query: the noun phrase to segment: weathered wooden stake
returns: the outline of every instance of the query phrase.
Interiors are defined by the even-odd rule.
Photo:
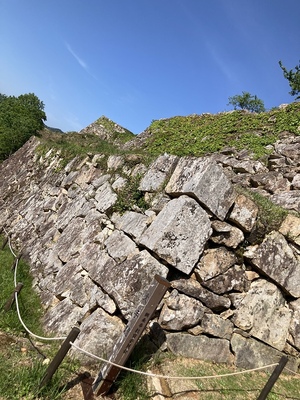
[[[80,329],[77,327],[73,327],[71,331],[61,346],[55,357],[54,357],[52,361],[49,365],[45,374],[40,384],[40,388],[41,387],[45,385],[49,382],[61,363],[69,350],[71,347],[71,342],[72,342],[76,339],[80,332]]]
[[[15,269],[17,264],[20,260],[22,256],[22,253],[21,253],[16,257],[15,258],[12,264],[11,269],[13,272]]]
[[[0,250],[3,250],[7,244],[8,242],[8,238],[6,237],[3,242]]]
[[[10,297],[5,304],[4,307],[3,307],[6,312],[10,310],[15,300],[15,293],[19,294],[23,286],[23,283],[19,282],[15,288],[13,293],[12,293]]]
[[[117,341],[110,356],[109,361],[113,362],[116,364],[123,366],[129,357],[134,347],[144,330],[147,324],[170,285],[168,281],[160,276],[156,275],[144,297],[141,301],[139,306],[133,314],[124,331]],[[116,379],[121,369],[108,363],[103,367],[95,381],[93,387],[93,389],[97,396],[102,395],[107,393]]]
[[[286,356],[282,356],[280,360],[278,365],[276,367],[273,372],[262,391],[257,399],[258,400],[265,400],[267,397],[272,388],[279,377],[281,373],[288,361],[288,357]]]

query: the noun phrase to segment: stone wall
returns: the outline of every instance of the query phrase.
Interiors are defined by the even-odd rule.
[[[99,155],[80,160],[75,159],[62,169],[60,155],[52,150],[43,155],[36,151],[39,141],[34,137],[9,159],[0,165],[0,229],[4,227],[11,235],[14,248],[22,251],[31,268],[35,288],[39,293],[45,310],[44,325],[49,334],[67,334],[73,325],[79,324],[81,331],[76,345],[101,356],[108,356],[115,342],[156,274],[166,278],[171,282],[171,287],[152,319],[148,334],[157,347],[167,348],[176,354],[224,363],[231,363],[243,368],[250,368],[276,362],[284,352],[290,356],[289,367],[296,371],[299,363],[300,335],[300,220],[292,211],[300,211],[300,168],[299,163],[300,139],[289,135],[276,143],[266,165],[252,159],[247,154],[229,149],[221,153],[201,158],[181,158],[165,154],[158,157],[148,169],[133,157],[129,167],[123,156],[110,156],[104,169]],[[255,190],[291,211],[279,229],[266,235],[260,243],[249,243],[257,222],[258,208],[252,200],[234,190],[237,183]],[[136,207],[122,214],[113,211],[124,187],[133,176],[141,176],[139,187],[149,205],[145,212]]]

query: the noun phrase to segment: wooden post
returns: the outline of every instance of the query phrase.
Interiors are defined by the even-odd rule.
[[[286,356],[282,356],[280,360],[278,365],[276,367],[273,372],[262,391],[257,399],[258,400],[265,400],[267,397],[272,388],[279,377],[281,373],[288,361],[288,357]]]
[[[22,256],[22,253],[21,253],[16,257],[15,258],[12,264],[11,269],[13,272],[15,269],[17,264],[20,260]]]
[[[59,350],[49,365],[45,374],[40,384],[40,388],[41,387],[45,385],[49,382],[61,363],[69,350],[71,346],[70,342],[72,342],[76,339],[80,332],[79,328],[77,327],[73,327],[71,331],[65,340],[62,344]]]
[[[15,300],[15,293],[19,294],[23,286],[23,283],[19,282],[15,288],[13,293],[12,293],[10,297],[5,304],[4,307],[3,307],[6,312],[10,310]]]
[[[111,355],[109,361],[113,362],[116,364],[123,366],[129,357],[134,347],[141,335],[150,319],[167,290],[170,286],[170,283],[165,279],[157,275],[156,275],[145,296],[131,318],[122,334],[119,338],[114,347]],[[93,385],[93,389],[97,396],[102,395],[107,393],[120,372],[120,368],[107,363],[104,366],[100,372]]]
[[[8,242],[8,238],[6,237],[3,242],[0,250],[3,250],[7,244]]]

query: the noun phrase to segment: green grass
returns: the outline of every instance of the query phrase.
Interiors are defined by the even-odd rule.
[[[251,234],[251,242],[260,243],[264,239],[265,235],[269,233],[274,230],[278,230],[283,221],[286,217],[291,211],[283,208],[273,203],[267,198],[258,193],[242,187],[240,186],[236,186],[236,191],[239,193],[244,195],[249,198],[257,205],[258,209],[258,214],[255,227]]]
[[[168,379],[161,380],[168,384],[162,385],[162,387],[174,396],[184,396],[179,398],[209,400],[254,400],[258,397],[268,380],[272,372],[258,371],[254,372],[208,379],[189,380],[179,379],[174,380]],[[167,352],[155,356],[151,359],[144,362],[135,361],[134,368],[144,371],[150,369],[153,374],[166,375],[184,377],[219,376],[219,375],[230,374],[241,371],[234,367],[192,359],[187,359],[175,356]],[[138,399],[142,400],[151,399],[152,395],[147,388],[145,376],[124,372],[119,379],[118,392],[123,400],[131,400]],[[268,400],[300,399],[300,388],[299,377],[282,373],[270,392],[268,396]]]
[[[9,332],[16,334],[21,334],[25,333],[25,330],[20,322],[17,314],[15,304],[7,313],[2,309],[14,290],[14,272],[11,268],[14,260],[14,257],[8,247],[7,245],[0,253],[0,310],[0,328],[2,331]],[[23,288],[18,296],[19,302],[19,306],[22,317],[26,322],[29,328],[38,334],[42,332],[41,328],[40,319],[42,315],[42,309],[38,294],[32,290],[32,278],[29,272],[29,266],[21,259],[19,262],[17,272],[17,281],[23,283]],[[2,248],[3,238],[0,238],[0,245]]]
[[[0,353],[0,391],[2,398],[13,400],[25,399],[27,400],[36,399],[55,400],[62,399],[65,391],[65,384],[62,382],[66,382],[71,372],[65,367],[60,367],[57,372],[53,377],[50,383],[40,388],[40,383],[45,373],[46,366],[43,363],[41,359],[34,354],[28,354],[24,357],[18,349],[11,350],[4,355]]]
[[[257,371],[256,372],[246,373],[224,377],[210,379],[198,380],[194,381],[199,391],[199,398],[206,400],[220,399],[231,400],[257,399],[272,373]],[[299,388],[300,390],[299,378],[296,376],[281,374],[278,380],[273,387],[268,397],[269,400],[300,399]],[[199,376],[222,375],[240,371],[232,367],[205,362],[198,362],[192,367],[179,365],[176,369],[179,374],[185,376]]]
[[[144,148],[149,152],[156,155],[161,154],[165,152],[182,156],[190,155],[193,156],[202,156],[210,153],[217,152],[227,147],[233,147],[237,149],[247,149],[257,158],[262,158],[270,153],[264,146],[272,144],[277,140],[281,132],[286,131],[299,135],[300,117],[300,103],[293,103],[284,109],[275,109],[268,112],[260,113],[246,113],[243,111],[236,111],[228,113],[194,115],[186,116],[177,116],[172,118],[157,120],[153,121],[148,129],[151,134]]]
[[[58,342],[53,342],[43,345],[39,344],[38,347],[42,347],[44,351],[36,351],[39,349],[33,346],[29,340],[26,331],[20,322],[17,313],[15,304],[13,304],[10,310],[6,312],[3,307],[14,291],[14,273],[11,268],[14,260],[14,257],[7,245],[0,253],[0,333],[1,337],[0,344],[0,399],[18,400],[23,399],[29,400],[38,398],[47,400],[62,399],[65,384],[74,372],[74,368],[77,368],[77,364],[67,358],[64,361],[49,383],[43,388],[38,387],[46,371],[47,365],[43,364],[44,356],[52,360],[60,345]],[[21,260],[18,265],[17,276],[18,282],[22,282],[24,286],[18,296],[18,302],[22,318],[27,327],[33,332],[38,335],[45,336],[40,322],[43,311],[41,305],[39,297],[32,288],[32,278],[29,272],[29,266]],[[4,237],[0,237],[0,248],[2,248]]]

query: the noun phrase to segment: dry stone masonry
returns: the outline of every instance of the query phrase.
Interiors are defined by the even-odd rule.
[[[107,356],[157,273],[171,282],[171,287],[153,318],[147,334],[157,346],[183,356],[234,364],[243,368],[255,367],[278,361],[283,352],[289,356],[289,367],[296,371],[300,359],[300,219],[294,212],[300,212],[300,138],[287,134],[273,146],[267,165],[253,159],[246,153],[231,149],[202,158],[178,157],[166,154],[159,157],[148,167],[139,162],[139,157],[133,157],[129,167],[123,156],[110,156],[104,169],[102,155],[88,156],[83,160],[75,159],[62,168],[60,154],[50,150],[43,156],[37,149],[40,140],[33,138],[0,166],[0,229],[4,227],[12,237],[13,246],[23,253],[30,266],[35,288],[40,295],[45,312],[43,323],[49,334],[67,334],[74,324],[79,324],[81,332],[77,340],[77,345],[99,356]],[[291,211],[279,229],[268,234],[258,243],[248,242],[257,222],[258,208],[253,201],[235,190],[235,184],[250,188]],[[136,206],[122,214],[113,210],[128,179],[140,176],[139,189],[150,206],[144,212]],[[84,355],[75,354],[85,362],[93,362]],[[164,341],[158,341],[158,329]]]

